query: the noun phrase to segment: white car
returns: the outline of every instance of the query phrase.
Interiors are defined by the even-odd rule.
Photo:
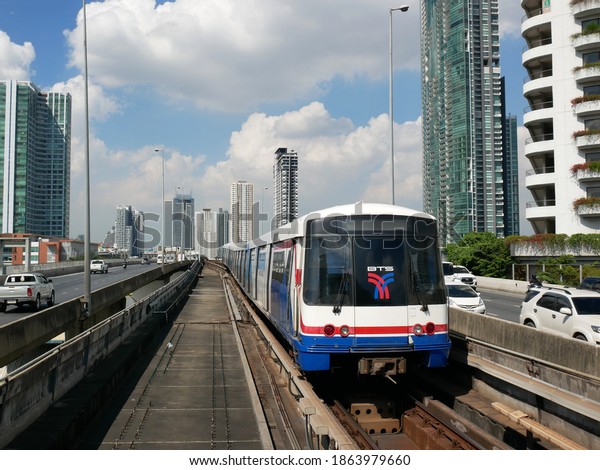
[[[93,273],[107,273],[108,271],[108,264],[103,260],[92,260],[90,264],[90,272]]]
[[[477,280],[475,276],[465,267],[460,265],[454,265],[454,278],[459,280],[464,283],[470,286],[476,290],[477,288]]]
[[[480,296],[480,294],[470,287],[460,281],[456,280],[451,282],[445,282],[448,290],[448,298],[449,306],[458,307],[479,314],[485,314],[486,308],[484,303]]]
[[[524,325],[533,327],[565,337],[583,340],[595,345],[600,345],[600,293],[593,291],[574,288],[542,288],[532,288],[527,294],[521,306],[519,322]]]

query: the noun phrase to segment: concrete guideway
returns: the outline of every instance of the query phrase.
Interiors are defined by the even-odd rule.
[[[257,450],[273,448],[257,391],[251,386],[252,380],[234,322],[230,316],[220,275],[214,271],[205,269],[203,277],[190,294],[185,305],[172,324],[159,347],[110,427],[98,445],[98,449],[242,450]]]

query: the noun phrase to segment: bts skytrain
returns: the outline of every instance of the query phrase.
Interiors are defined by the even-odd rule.
[[[299,368],[307,372],[352,368],[361,374],[391,376],[406,372],[408,367],[442,367],[446,365],[450,347],[448,331],[448,308],[437,235],[436,219],[427,214],[398,206],[360,202],[311,212],[250,243],[225,245],[222,259],[247,294],[258,306],[268,321],[274,325],[286,342]]]

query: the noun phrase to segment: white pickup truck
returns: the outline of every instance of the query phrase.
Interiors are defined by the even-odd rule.
[[[103,260],[92,260],[90,264],[90,272],[93,273],[107,273],[108,271],[108,264]]]
[[[51,280],[47,279],[44,275],[37,273],[22,273],[8,275],[3,286],[0,286],[0,312],[5,312],[8,305],[14,305],[20,307],[26,304],[31,305],[37,310],[41,309],[43,300],[49,308],[55,303],[55,291]]]

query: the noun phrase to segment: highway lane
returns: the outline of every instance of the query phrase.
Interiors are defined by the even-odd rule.
[[[161,266],[156,264],[145,265],[137,264],[130,264],[124,270],[120,264],[109,268],[108,274],[91,274],[91,290],[94,291],[149,270],[154,269]],[[51,277],[55,290],[56,303],[58,304],[84,295],[84,273],[80,272],[61,276]],[[9,306],[5,312],[0,314],[0,326],[36,313],[34,309],[27,307],[18,308],[14,306]]]
[[[518,323],[521,304],[525,296],[525,291],[521,294],[516,294],[504,292],[479,289],[482,298],[486,306],[486,315],[493,317],[499,318],[504,320]]]

